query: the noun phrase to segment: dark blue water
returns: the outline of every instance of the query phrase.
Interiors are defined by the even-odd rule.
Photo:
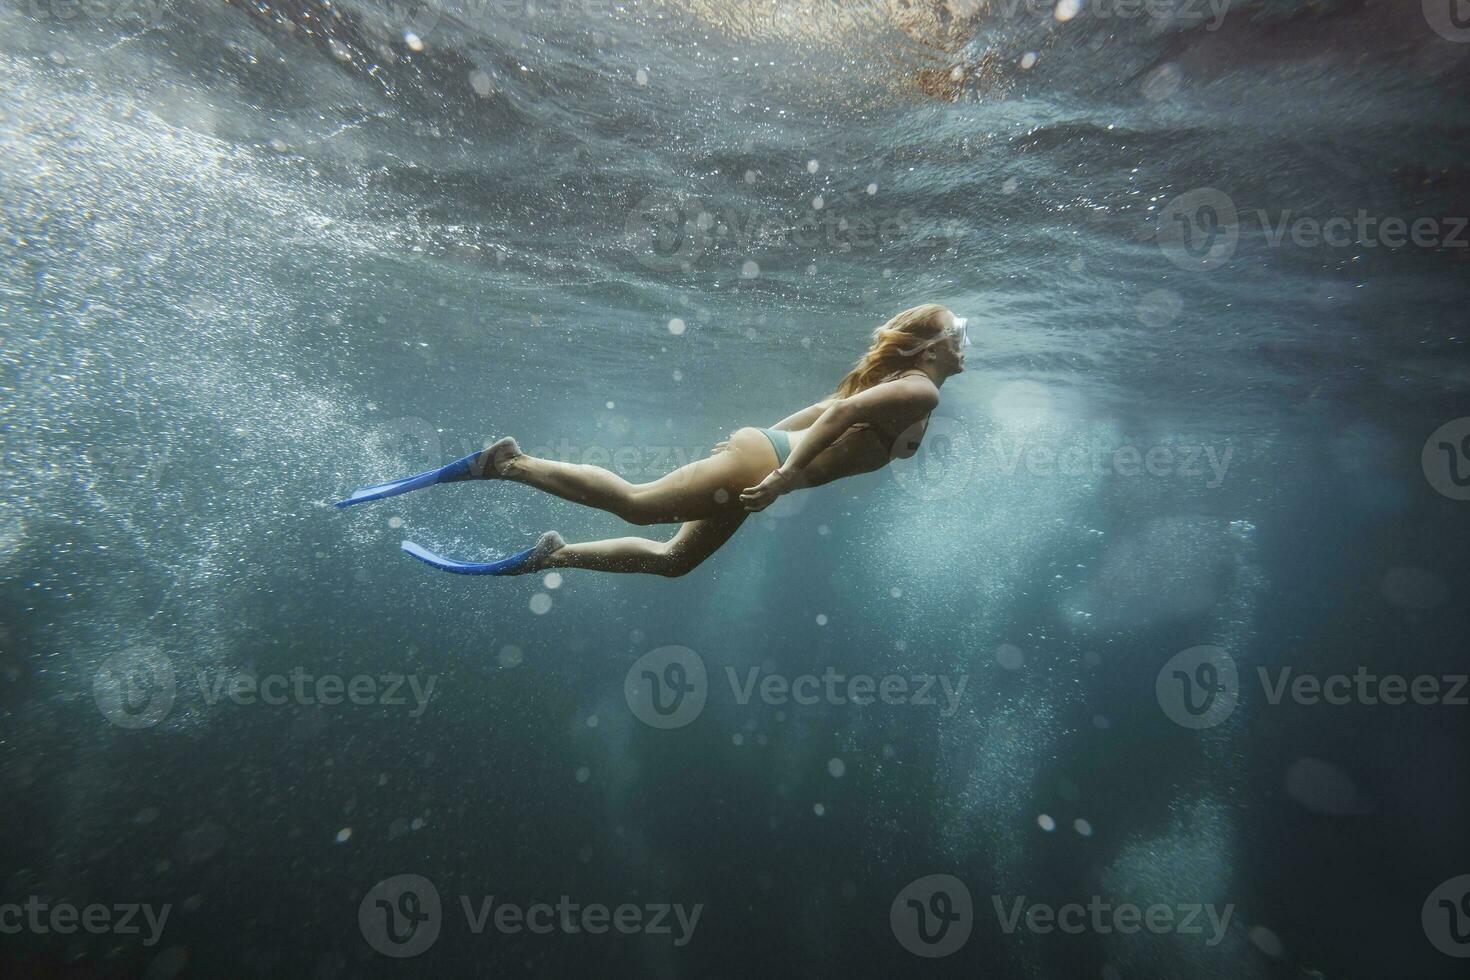
[[[1470,447],[1468,31],[1450,1],[1120,4],[703,2],[244,3],[6,0],[0,6],[0,479],[0,956],[6,976],[533,976],[1454,977],[1470,951],[1466,669]],[[972,318],[968,372],[951,380],[918,458],[779,501],[690,576],[446,577],[400,554],[401,538],[470,560],[510,554],[553,527],[574,541],[644,530],[515,485],[453,485],[342,512],[329,505],[356,487],[438,465],[511,433],[530,451],[651,481],[745,425],[767,425],[829,393],[889,315],[931,300]]]

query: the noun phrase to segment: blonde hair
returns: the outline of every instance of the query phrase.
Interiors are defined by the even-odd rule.
[[[921,352],[901,353],[937,337],[946,328],[942,317],[947,308],[935,303],[927,303],[905,310],[874,331],[872,346],[842,380],[832,396],[838,398],[848,397],[874,386],[892,375],[917,364]]]

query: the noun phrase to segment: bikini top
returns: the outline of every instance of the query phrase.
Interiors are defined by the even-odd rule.
[[[870,430],[878,437],[887,454],[891,458],[897,455],[901,458],[909,458],[917,451],[933,410],[923,418],[923,428],[917,438],[908,439],[903,452],[895,454],[895,444],[902,435],[913,430],[917,424],[911,425],[897,433],[891,433],[874,423],[863,422],[853,424],[842,437],[856,430]],[[877,383],[881,384],[896,380],[913,371],[912,369],[905,369],[894,373]]]

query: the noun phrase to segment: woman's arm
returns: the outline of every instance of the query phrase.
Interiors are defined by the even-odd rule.
[[[808,428],[817,420],[833,400],[829,399],[801,410],[791,415],[772,426],[773,429],[785,431],[800,431]]]
[[[802,472],[806,466],[830,446],[852,425],[864,422],[876,423],[889,422],[930,411],[938,404],[938,391],[927,378],[913,377],[886,384],[877,385],[853,396],[828,402],[785,463],[765,478],[759,486],[747,489],[740,496],[747,510],[760,511],[781,495],[803,485]]]

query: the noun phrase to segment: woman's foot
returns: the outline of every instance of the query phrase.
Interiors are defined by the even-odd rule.
[[[533,548],[531,553],[527,558],[512,574],[518,575],[535,573],[543,570],[547,567],[546,562],[553,553],[565,547],[566,543],[560,534],[554,531],[549,531],[542,534]]]
[[[471,470],[472,475],[481,479],[501,479],[508,478],[516,460],[523,455],[514,438],[507,436],[494,442],[479,454],[472,465]]]

